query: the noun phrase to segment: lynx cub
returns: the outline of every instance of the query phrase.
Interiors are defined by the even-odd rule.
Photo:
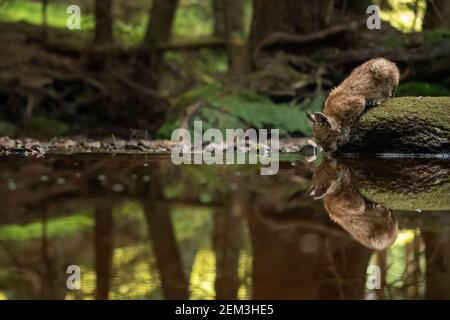
[[[388,98],[393,97],[399,81],[399,71],[397,67],[394,63],[383,58],[376,58],[370,60],[355,68],[347,78],[337,87],[331,91],[325,103],[324,112],[317,112],[307,115],[313,124],[313,138],[316,143],[322,147],[325,152],[331,152],[348,142],[350,135],[350,130],[353,124],[364,111],[368,107],[378,106]]]

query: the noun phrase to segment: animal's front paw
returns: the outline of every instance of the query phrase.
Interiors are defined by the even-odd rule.
[[[367,100],[366,101],[366,107],[369,108],[380,106],[384,101],[384,99],[369,99]]]

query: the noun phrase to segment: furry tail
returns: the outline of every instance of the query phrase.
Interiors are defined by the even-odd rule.
[[[375,79],[379,81],[388,81],[394,85],[398,85],[399,79],[399,71],[396,65],[392,62],[386,59],[382,58],[377,58],[373,60],[373,61],[370,67],[370,71],[371,71]]]

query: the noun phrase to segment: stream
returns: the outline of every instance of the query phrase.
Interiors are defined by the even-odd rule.
[[[299,156],[282,157],[278,174],[262,177],[258,165],[174,165],[169,155],[93,154],[33,156],[13,155],[0,157],[0,299],[450,299],[450,161],[443,159],[397,159],[347,158],[309,163]]]

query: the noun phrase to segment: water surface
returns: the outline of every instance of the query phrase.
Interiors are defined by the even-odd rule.
[[[282,161],[278,175],[262,177],[257,166],[173,165],[169,156],[97,155],[62,155],[40,157],[9,156],[0,158],[0,299],[329,299],[450,299],[450,244],[449,161],[424,159],[347,159],[312,164],[300,159]],[[80,268],[80,289],[68,289],[66,269],[72,264]]]

